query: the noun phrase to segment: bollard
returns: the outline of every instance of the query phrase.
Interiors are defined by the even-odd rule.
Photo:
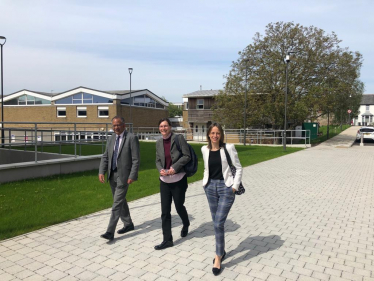
[[[361,131],[361,139],[360,146],[364,146],[363,138],[364,140],[363,135],[363,134]]]

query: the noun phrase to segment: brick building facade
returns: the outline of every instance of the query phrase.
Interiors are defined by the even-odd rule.
[[[168,116],[168,103],[163,100],[147,89],[132,91],[131,94],[127,91],[101,91],[83,87],[79,87],[62,93],[53,94],[37,92],[28,90],[23,90],[4,97],[4,122],[42,122],[83,123],[110,123],[112,118],[117,115],[125,117],[125,123],[132,123],[134,127],[157,127],[158,120]],[[58,127],[71,127],[71,125],[58,124]],[[25,125],[11,124],[12,127],[20,126],[25,127]],[[40,125],[37,127],[51,127],[51,125]],[[102,127],[102,125],[98,124],[96,127]]]

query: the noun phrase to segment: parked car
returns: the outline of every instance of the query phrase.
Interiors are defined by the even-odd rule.
[[[374,127],[362,127],[357,131],[356,140],[359,141],[360,141],[361,137],[362,134],[365,141],[366,138],[367,139],[374,140]]]

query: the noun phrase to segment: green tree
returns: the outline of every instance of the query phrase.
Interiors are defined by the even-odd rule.
[[[256,33],[251,44],[239,53],[239,58],[233,62],[229,74],[225,76],[226,80],[224,90],[215,97],[214,118],[229,127],[238,128],[243,127],[244,100],[246,81],[248,85],[247,106],[247,126],[259,126],[270,125],[274,128],[283,128],[284,122],[286,67],[285,57],[290,52],[296,52],[291,54],[291,60],[288,67],[288,90],[287,119],[292,125],[297,125],[308,119],[313,120],[322,114],[333,113],[336,117],[338,112],[348,109],[349,96],[354,97],[351,101],[353,111],[357,110],[364,89],[363,84],[359,79],[362,57],[359,52],[353,52],[339,46],[340,41],[335,33],[327,34],[321,29],[314,27],[304,27],[299,24],[278,22],[267,25],[264,35]]]
[[[169,118],[170,117],[182,116],[183,112],[182,109],[170,102],[169,103],[168,110],[169,114]]]

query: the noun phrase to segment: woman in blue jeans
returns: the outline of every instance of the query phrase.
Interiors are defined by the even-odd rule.
[[[238,190],[242,175],[242,167],[239,160],[237,152],[233,144],[226,144],[226,148],[230,156],[232,163],[236,168],[236,175],[234,179],[227,161],[224,149],[224,133],[221,125],[217,123],[213,123],[208,129],[207,134],[208,145],[201,147],[204,163],[204,172],[203,185],[208,201],[214,225],[216,245],[216,254],[213,263],[212,271],[215,276],[221,273],[221,263],[224,259],[226,254],[225,250],[224,229],[224,225],[231,207],[235,200],[235,191]]]

